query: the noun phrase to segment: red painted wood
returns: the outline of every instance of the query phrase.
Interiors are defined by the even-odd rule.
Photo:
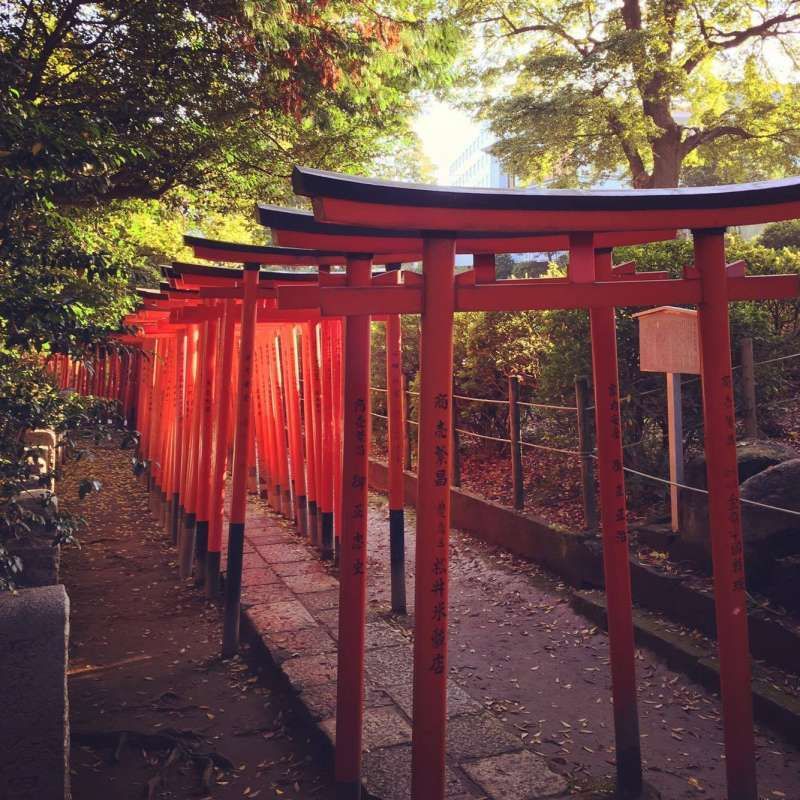
[[[419,228],[431,231],[495,231],[499,233],[535,231],[561,233],[573,231],[627,231],[697,227],[714,228],[772,222],[800,217],[800,201],[728,208],[645,209],[621,212],[614,210],[583,211],[454,209],[450,208],[433,208],[363,202],[316,197],[313,204],[316,219],[323,222],[361,224],[367,218],[371,225],[393,229]]]
[[[363,725],[364,654],[366,599],[368,479],[368,462],[370,435],[370,319],[367,314],[349,317],[345,334],[344,367],[348,378],[345,385],[341,516],[343,520],[339,553],[340,578],[335,771],[338,788],[337,798],[361,800],[361,761]],[[353,259],[348,264],[348,279],[351,287],[369,286],[371,263],[368,259]]]
[[[404,496],[404,478],[403,471],[405,447],[403,375],[402,370],[402,348],[401,319],[399,315],[390,315],[386,322],[386,373],[388,432],[389,448],[388,459],[389,481],[389,508],[395,510],[403,510]]]
[[[317,459],[315,431],[317,425],[315,407],[317,392],[316,386],[315,371],[312,366],[312,325],[304,324],[301,328],[300,338],[301,370],[302,375],[303,425],[306,468],[307,494],[308,503],[317,503]]]
[[[256,325],[256,290],[258,278],[256,270],[247,270],[244,277],[245,295],[241,310],[241,328],[239,354],[238,382],[236,394],[236,410],[233,465],[231,487],[230,522],[236,524],[245,523],[248,468],[248,457],[251,423],[253,359]]]
[[[176,336],[175,386],[173,420],[175,431],[175,448],[172,469],[172,494],[181,494],[181,477],[185,455],[186,421],[185,417],[186,405],[186,379],[187,337],[185,331],[179,331]]]
[[[218,380],[213,409],[214,421],[214,435],[209,506],[208,553],[217,554],[221,552],[223,522],[225,469],[228,450],[228,435],[230,412],[229,396],[231,392],[231,380],[235,326],[235,308],[232,302],[228,301],[224,303],[222,318],[219,331],[218,366],[217,372]]]
[[[283,368],[286,409],[289,428],[289,447],[291,459],[292,485],[294,500],[294,514],[297,528],[301,533],[306,534],[305,513],[305,506],[307,494],[303,453],[299,388],[297,378],[297,351],[294,326],[281,326],[281,353]]]
[[[617,783],[622,797],[637,797],[642,785],[642,774],[638,717],[627,520],[619,396],[615,312],[612,306],[590,308],[593,375],[604,573],[607,604],[616,751]],[[590,236],[576,236],[580,240],[570,252],[570,273],[590,281],[594,277],[596,262],[600,262],[598,271],[610,268],[611,256],[609,250],[595,254]]]
[[[747,603],[736,446],[736,436],[729,324],[728,299],[726,290],[724,237],[721,232],[694,231],[695,265],[700,271],[704,298],[698,309],[701,355],[701,365],[710,534],[711,538],[718,646],[719,650],[728,796],[729,800],[757,800],[751,683],[751,673],[747,621]]]
[[[201,446],[198,469],[197,500],[197,521],[209,522],[211,507],[210,501],[212,488],[212,455],[215,417],[213,401],[216,378],[217,347],[219,323],[216,317],[206,322],[206,345],[204,351],[205,362],[202,381]]]
[[[419,260],[422,254],[423,238],[409,237],[372,236],[353,234],[336,234],[287,230],[271,226],[274,239],[279,245],[290,247],[334,248],[351,252],[368,252],[385,254],[377,263],[408,263]],[[460,254],[490,254],[562,251],[569,248],[569,234],[548,234],[550,235],[471,237],[467,234],[456,239],[456,252]],[[596,234],[597,247],[614,247],[674,239],[676,233],[675,229],[659,230],[600,232]]]
[[[342,366],[343,362],[343,340],[344,330],[347,326],[347,320],[337,320],[333,322],[331,343],[332,347],[331,372],[331,381],[333,420],[333,444],[334,454],[333,458],[334,476],[333,486],[334,492],[333,502],[335,539],[337,553],[341,537],[342,525],[342,489],[343,449],[342,445],[343,429],[343,393],[344,387]]]
[[[412,800],[442,800],[445,789],[446,688],[447,684],[448,548],[450,520],[450,468],[451,450],[454,284],[454,241],[445,239],[433,239],[426,242],[423,262],[425,309],[422,318],[420,353],[420,400],[416,553],[415,616],[412,764]]]
[[[331,333],[332,321],[326,320],[320,324],[320,368],[322,443],[322,473],[320,485],[321,489],[321,512],[326,513],[333,513],[334,494],[333,485],[335,479],[334,462],[333,414],[332,383],[332,360]]]

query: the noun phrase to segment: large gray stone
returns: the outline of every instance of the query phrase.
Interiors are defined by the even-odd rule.
[[[800,517],[749,505],[745,502],[742,507],[742,520],[745,543],[748,550],[767,555],[772,558],[800,553]],[[741,498],[780,508],[785,508],[800,513],[800,457],[770,467],[746,480],[740,487]]]
[[[7,549],[11,555],[19,557],[22,563],[22,572],[15,576],[15,582],[18,587],[40,587],[56,585],[59,580],[61,547],[53,543],[53,533],[34,529],[31,533],[19,539],[7,542]]]
[[[740,483],[749,479],[767,469],[790,459],[797,459],[800,455],[795,449],[781,443],[769,441],[747,441],[737,444],[738,479]],[[703,547],[706,551],[710,552],[707,495],[689,490],[681,490],[679,499],[681,536],[686,541]],[[706,460],[704,456],[697,456],[686,465],[684,481],[686,485],[702,489],[707,488]]]
[[[0,595],[0,735],[0,797],[9,800],[64,800],[69,797],[69,736],[67,678],[69,620],[69,600],[62,585],[20,590],[16,595]]]

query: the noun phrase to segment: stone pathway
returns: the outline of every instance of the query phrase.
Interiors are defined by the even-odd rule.
[[[567,588],[535,566],[454,530],[451,539],[450,670],[448,750],[450,798],[484,797],[511,800],[568,796],[609,785],[614,761],[607,636],[569,606]],[[272,515],[261,501],[252,500],[248,521],[243,596],[247,615],[328,739],[334,733],[338,582],[284,519]],[[388,508],[384,497],[372,496],[370,505],[364,778],[369,791],[383,800],[406,800],[409,796],[410,768],[414,512],[406,509],[409,616],[400,618],[389,612]],[[719,697],[668,668],[654,655],[641,648],[637,653],[641,731],[646,780],[670,800],[725,797],[725,781]],[[770,800],[800,797],[800,754],[792,745],[761,729],[757,739],[761,796]]]
[[[247,529],[243,577],[243,604],[246,616],[332,746],[335,742],[337,605],[339,584],[310,547],[303,545],[287,522],[267,512],[261,503],[253,499]],[[448,692],[449,708],[447,798],[457,800],[480,797],[513,800],[569,796],[571,781],[549,767],[546,759],[532,752],[515,726],[504,722],[452,680]],[[412,645],[408,628],[389,615],[379,597],[370,598],[366,630],[366,687],[364,729],[364,783],[369,793],[384,800],[406,800],[410,796]]]

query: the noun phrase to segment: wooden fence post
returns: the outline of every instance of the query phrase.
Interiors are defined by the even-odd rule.
[[[457,428],[457,412],[456,399],[454,394],[451,406],[452,408],[452,435],[453,447],[451,485],[457,487],[461,487],[461,469],[460,446],[460,435]]]
[[[758,439],[758,432],[756,402],[756,394],[754,368],[753,343],[752,338],[748,337],[741,340],[740,353],[742,372],[742,377],[744,408],[743,407],[745,439]]]
[[[518,376],[508,376],[508,416],[511,456],[513,499],[513,505],[516,510],[524,510],[524,488],[522,468],[520,437],[519,383]]]
[[[575,376],[575,390],[576,400],[582,495],[584,514],[584,528],[588,530],[597,530],[598,525],[597,502],[595,487],[593,456],[593,444],[590,423],[590,413],[588,401],[589,389],[587,377]]]
[[[415,434],[412,430],[411,417],[411,396],[408,387],[409,383],[408,376],[403,375],[404,411],[405,415],[404,422],[406,441],[406,446],[404,449],[404,469],[411,472],[412,466],[412,449],[415,439]]]

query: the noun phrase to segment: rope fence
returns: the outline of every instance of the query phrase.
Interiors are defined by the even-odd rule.
[[[477,440],[511,446],[512,476],[516,485],[522,481],[521,475],[513,469],[515,458],[518,462],[522,448],[558,454],[581,459],[582,480],[587,481],[593,486],[594,480],[591,465],[597,459],[588,430],[588,422],[595,407],[585,402],[586,386],[583,392],[576,391],[577,404],[573,406],[554,403],[537,403],[519,400],[517,387],[512,392],[510,378],[509,399],[484,398],[458,394],[452,395],[455,401],[508,407],[509,423],[513,414],[519,415],[518,408],[539,409],[560,413],[575,413],[577,418],[579,446],[578,450],[525,441],[519,434],[519,423],[511,428],[511,438],[480,433],[454,426],[454,433]],[[707,490],[677,482],[625,466],[623,471],[644,480],[701,494],[708,494]],[[799,517],[800,511],[779,507],[742,498],[741,504]],[[757,361],[750,361],[753,367],[785,362],[800,357],[799,352]],[[621,403],[663,392],[663,388],[659,387],[634,394],[629,394],[620,399]],[[779,407],[796,403],[797,399],[786,399],[759,404],[759,408]],[[589,523],[596,520],[596,510],[585,506],[584,512],[588,528],[593,526]],[[646,444],[645,437],[622,446],[624,451]],[[701,376],[696,376],[681,382],[684,386],[699,382]],[[515,498],[523,497],[523,487],[515,485],[514,492]],[[385,394],[389,391],[385,387],[371,386],[372,391]],[[418,426],[419,422],[407,416],[405,423],[410,426]],[[371,416],[388,421],[388,416],[373,411]],[[417,397],[419,392],[406,388],[406,395]],[[515,506],[522,509],[525,499],[519,502],[515,499]],[[732,369],[742,369],[743,364],[739,364]]]
[[[707,490],[663,478],[628,467],[623,467],[623,471],[641,478],[667,486],[672,486],[699,494],[708,495]],[[520,440],[519,444],[525,447],[577,457],[586,457],[597,460],[596,452],[587,453],[575,450],[553,447]],[[799,517],[800,511],[775,506],[744,498],[739,498],[742,504]],[[470,431],[456,427],[455,431],[459,434],[501,443],[511,444],[512,440],[500,437],[495,437]],[[371,411],[371,415],[388,421],[388,416]],[[641,441],[624,446],[624,449],[639,445]],[[417,421],[408,418],[406,422],[413,425],[418,425]]]
[[[628,467],[623,467],[624,471],[652,481],[705,495],[709,494],[708,490],[703,489],[672,481],[645,473],[639,471]],[[800,511],[775,506],[744,498],[740,498],[740,504],[756,507],[800,517]],[[592,458],[597,458],[593,454]]]
[[[540,403],[535,403],[524,401],[518,401],[518,405],[526,407],[569,412],[574,412],[578,410],[575,406],[568,406]],[[508,405],[509,400],[503,399],[481,398],[463,395],[453,394],[453,399],[462,401],[500,405]],[[376,392],[385,393],[388,391],[385,387],[370,386],[371,390]],[[418,392],[408,389],[405,393],[415,396],[419,396]]]

